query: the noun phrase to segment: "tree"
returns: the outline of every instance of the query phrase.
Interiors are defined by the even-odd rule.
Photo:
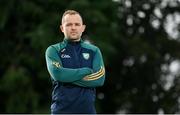
[[[0,108],[1,113],[50,113],[51,91],[51,83],[49,75],[46,68],[44,54],[45,51],[48,46],[62,40],[63,36],[59,31],[60,19],[63,12],[67,9],[74,9],[80,12],[83,16],[84,22],[87,26],[83,38],[91,41],[100,47],[105,61],[106,71],[106,77],[105,86],[97,88],[97,100],[96,107],[98,113],[156,113],[160,112],[169,113],[179,113],[179,105],[179,73],[172,73],[169,67],[175,62],[179,63],[180,54],[179,51],[180,46],[179,41],[179,32],[178,25],[180,22],[176,22],[175,30],[176,34],[171,34],[167,29],[169,17],[178,17],[180,10],[179,1],[148,0],[144,1],[130,0],[97,0],[72,0],[68,1],[52,0],[26,0],[22,1],[16,0],[0,0],[0,11],[1,15],[0,20],[0,51],[2,56],[0,58],[1,62],[0,69],[0,84],[1,101]],[[173,79],[171,83],[167,80],[170,78]]]
[[[169,69],[165,70],[161,69],[166,65],[167,68],[174,60],[179,60],[179,52],[178,50],[180,46],[179,42],[175,39],[169,39],[171,38],[168,34],[165,29],[166,20],[166,16],[170,13],[179,12],[179,1],[172,1],[177,7],[170,7],[169,5],[171,2],[165,7],[161,8],[161,4],[165,1],[144,1],[126,0],[117,2],[119,5],[119,9],[118,16],[120,21],[118,23],[119,31],[118,33],[119,39],[114,39],[114,43],[112,42],[115,49],[118,49],[119,53],[108,58],[110,61],[108,67],[110,73],[106,76],[110,76],[107,84],[104,90],[105,94],[104,108],[104,113],[112,113],[112,111],[117,112],[124,113],[156,113],[160,112],[169,113],[175,113],[179,112],[178,93],[179,89],[178,80],[176,83],[176,80],[179,75],[174,76],[170,76],[177,78],[173,80],[173,85],[167,90],[165,87],[168,81],[164,80],[170,74]],[[156,16],[156,12],[160,12],[161,17]],[[106,106],[108,102],[108,105],[115,105],[113,106]],[[156,23],[160,25],[155,26]]]

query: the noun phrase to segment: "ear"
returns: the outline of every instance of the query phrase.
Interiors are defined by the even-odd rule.
[[[82,27],[82,32],[84,32],[86,28],[86,25],[83,24]]]
[[[61,32],[64,32],[64,29],[62,25],[60,25],[60,28]]]

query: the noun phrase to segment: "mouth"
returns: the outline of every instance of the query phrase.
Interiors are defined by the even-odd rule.
[[[71,32],[71,35],[77,35],[77,32]]]
[[[76,34],[78,32],[71,32],[71,34]]]

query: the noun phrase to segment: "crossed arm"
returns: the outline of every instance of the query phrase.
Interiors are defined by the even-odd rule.
[[[103,62],[101,53],[99,49],[98,48],[94,57],[93,64],[93,69],[88,68],[86,67],[75,69],[66,68],[62,67],[62,64],[60,58],[59,58],[57,50],[52,46],[51,46],[47,48],[45,56],[46,58],[46,62],[48,71],[50,75],[53,79],[57,81],[71,83],[79,86],[86,87],[96,87],[101,86],[104,84],[105,76],[105,71]]]

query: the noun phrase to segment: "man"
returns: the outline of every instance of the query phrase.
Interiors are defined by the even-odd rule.
[[[49,46],[46,51],[46,60],[48,71],[52,79],[53,87],[52,97],[51,114],[61,114],[59,113],[67,114],[74,114],[72,113],[81,114],[95,114],[96,112],[94,105],[95,99],[95,88],[104,84],[105,76],[105,70],[101,53],[99,48],[89,43],[84,42],[81,38],[81,36],[85,29],[81,15],[77,11],[71,10],[66,10],[63,15],[60,28],[64,35],[64,39],[62,42]]]

